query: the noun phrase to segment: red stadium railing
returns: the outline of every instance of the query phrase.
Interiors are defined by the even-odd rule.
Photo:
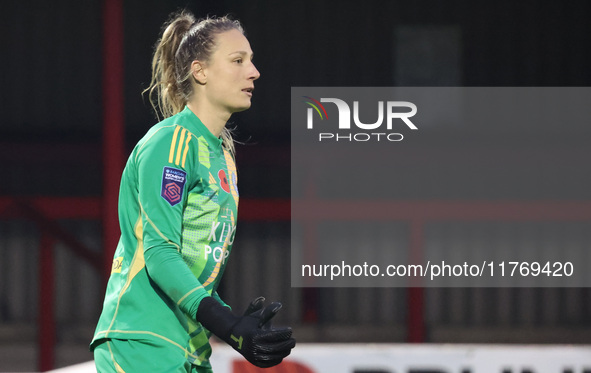
[[[38,272],[39,284],[38,335],[37,339],[38,349],[38,371],[46,371],[54,368],[56,339],[56,325],[54,311],[55,293],[54,244],[59,241],[65,244],[66,248],[92,266],[98,272],[103,274],[105,284],[108,274],[107,270],[112,258],[92,250],[78,240],[74,235],[63,229],[57,221],[63,219],[100,220],[103,215],[102,199],[98,197],[46,197],[26,198],[6,196],[0,196],[0,219],[24,219],[35,223],[40,234]],[[241,200],[241,207],[240,220],[266,220],[274,221],[290,219],[290,207],[289,200]],[[112,249],[105,247],[104,252],[112,253]]]
[[[304,222],[305,251],[314,251],[316,236],[313,222],[325,220],[331,221],[348,220],[366,221],[371,220],[394,221],[404,221],[409,223],[409,263],[420,263],[423,255],[424,235],[424,227],[426,223],[450,221],[485,221],[528,222],[551,221],[559,222],[572,221],[591,221],[591,202],[587,201],[418,201],[394,201],[382,200],[366,201],[344,200],[319,200],[312,197],[297,201],[292,206],[292,219]],[[420,287],[410,287],[407,294],[407,343],[419,343],[425,341],[424,300],[424,290]],[[314,303],[315,299],[313,294],[305,298]],[[304,305],[308,312],[314,313],[315,309],[309,309],[310,305]]]
[[[99,220],[101,211],[99,198],[65,198],[43,197],[34,198],[0,197],[0,219],[24,219],[35,222],[40,233],[38,273],[39,288],[38,299],[38,314],[37,359],[39,372],[53,369],[55,358],[56,334],[56,325],[54,311],[55,294],[54,243],[61,240],[72,253],[88,263],[99,272],[103,269],[101,255],[90,249],[82,243],[73,235],[62,228],[56,221],[60,219],[85,219]]]
[[[591,220],[591,201],[486,202],[482,201],[467,202],[421,201],[375,201],[371,202],[306,200],[295,203],[293,211],[289,199],[242,199],[240,205],[239,221],[288,221],[292,218],[299,221],[313,222],[321,220],[362,220],[366,218],[376,218],[376,214],[383,214],[382,219],[408,221],[409,225],[411,261],[421,258],[424,235],[423,228],[425,223],[436,221],[472,221],[476,220],[515,221],[582,221]],[[97,197],[41,197],[25,199],[17,197],[0,197],[0,219],[24,219],[35,222],[41,234],[39,263],[38,360],[40,372],[53,368],[56,342],[56,328],[53,310],[55,292],[54,285],[53,248],[55,241],[63,242],[71,252],[90,264],[106,278],[108,274],[102,254],[88,248],[73,235],[62,228],[56,221],[62,219],[100,220],[102,213],[101,199]],[[407,300],[407,342],[423,342],[425,337],[424,312],[424,296],[422,288],[409,288]],[[315,314],[314,289],[303,289],[305,298],[313,301],[305,306],[302,317],[312,322],[315,318],[305,314]],[[308,227],[306,245],[315,246],[312,223]],[[373,204],[379,204],[379,208],[371,208]]]

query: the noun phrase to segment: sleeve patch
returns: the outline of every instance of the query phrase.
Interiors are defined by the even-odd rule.
[[[179,203],[182,199],[183,192],[186,179],[186,172],[175,168],[168,167],[164,167],[162,181],[161,191],[161,195],[172,207]]]

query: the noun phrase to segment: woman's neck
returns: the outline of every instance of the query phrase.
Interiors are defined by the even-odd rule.
[[[231,115],[230,113],[224,112],[210,108],[205,105],[194,102],[188,102],[187,106],[201,121],[209,130],[214,136],[219,137]]]

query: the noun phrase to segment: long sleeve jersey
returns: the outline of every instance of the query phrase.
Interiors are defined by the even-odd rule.
[[[233,157],[222,145],[222,140],[213,135],[189,108],[185,108],[182,112],[157,124],[138,142],[128,160],[122,176],[119,201],[119,216],[121,237],[115,252],[103,308],[92,343],[91,348],[104,338],[133,339],[160,339],[184,349],[189,361],[196,365],[208,366],[211,348],[208,342],[210,333],[194,320],[201,299],[210,295],[219,299],[216,290],[227,263],[236,231],[238,197],[236,168]]]

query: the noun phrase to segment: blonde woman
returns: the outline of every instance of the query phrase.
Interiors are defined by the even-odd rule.
[[[253,53],[239,22],[226,17],[197,20],[188,11],[173,16],[167,24],[154,52],[150,97],[154,105],[166,118],[151,128],[135,147],[123,171],[119,204],[119,218],[122,235],[116,250],[103,308],[91,346],[98,372],[212,372],[209,360],[211,349],[208,339],[212,333],[230,345],[257,367],[269,367],[280,363],[295,345],[290,328],[273,328],[269,322],[282,306],[279,302],[263,307],[263,298],[255,299],[242,316],[235,316],[216,291],[231,251],[236,231],[238,196],[233,140],[225,126],[231,114],[249,109],[256,79],[261,76],[252,61]]]

